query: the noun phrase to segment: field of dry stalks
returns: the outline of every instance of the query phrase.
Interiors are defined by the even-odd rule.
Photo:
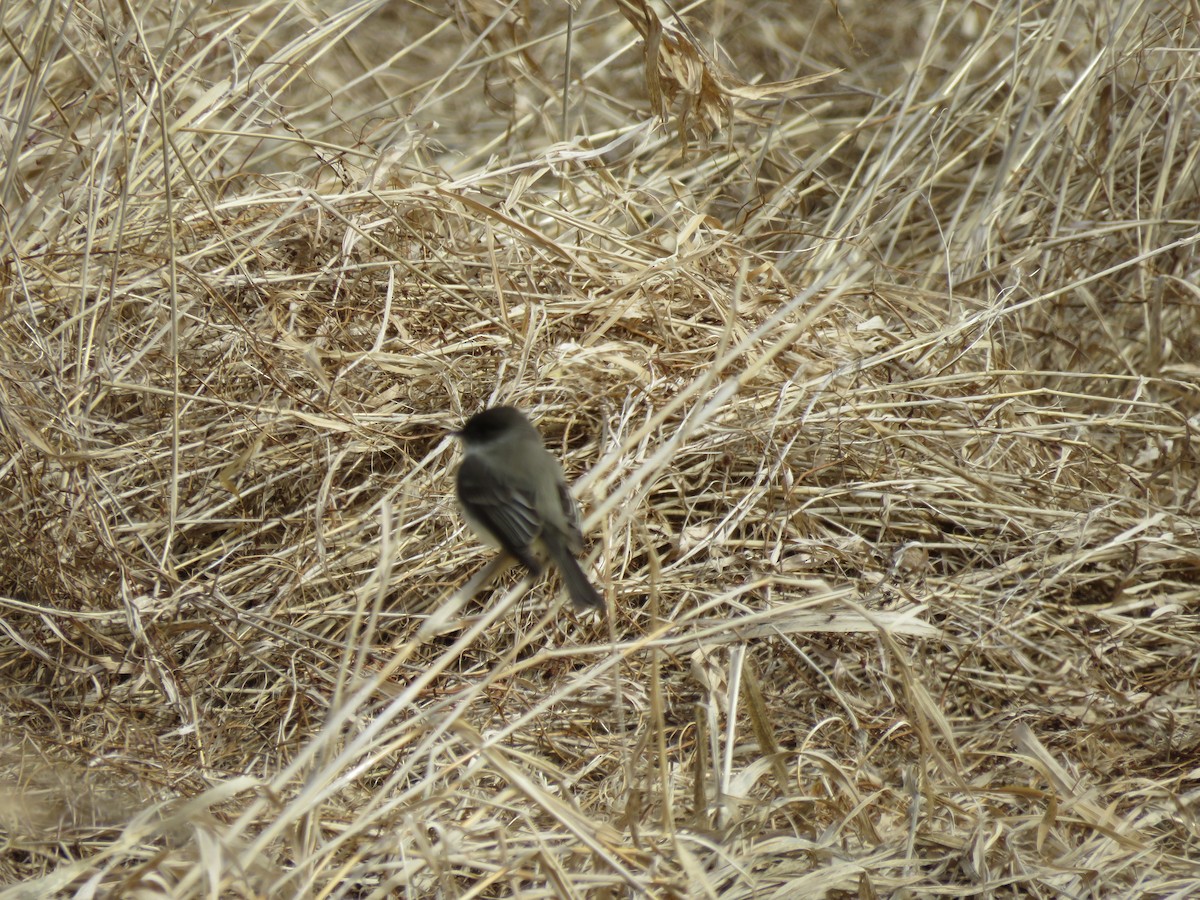
[[[1159,0],[963,3],[849,0],[500,0],[124,4],[106,0],[18,0],[0,6],[0,226],[0,897],[627,897],[1192,897],[1200,891],[1200,6]],[[589,572],[607,596],[607,617],[575,616],[554,581],[503,570],[464,528],[453,503],[454,427],[499,401],[527,409],[568,471],[586,518]]]

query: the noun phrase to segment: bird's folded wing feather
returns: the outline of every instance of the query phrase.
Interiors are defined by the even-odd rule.
[[[536,510],[533,495],[504,484],[489,473],[486,463],[474,457],[468,457],[461,465],[458,475],[459,491],[474,516],[483,522],[506,550],[519,558],[524,558],[524,552],[539,534],[542,524]]]

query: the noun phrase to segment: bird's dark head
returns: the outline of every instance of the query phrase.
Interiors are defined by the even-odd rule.
[[[467,445],[480,445],[490,443],[508,434],[536,431],[526,416],[517,409],[510,406],[501,406],[487,409],[471,417],[460,430],[454,433]]]

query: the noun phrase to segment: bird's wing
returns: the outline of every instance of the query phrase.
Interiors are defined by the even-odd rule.
[[[457,476],[460,499],[474,517],[487,528],[506,551],[523,562],[529,557],[529,547],[541,531],[542,523],[535,507],[535,498],[533,494],[513,487],[493,477],[486,463],[475,456],[468,456],[464,459]]]

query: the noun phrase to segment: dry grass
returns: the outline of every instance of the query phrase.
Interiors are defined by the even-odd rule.
[[[1194,896],[1199,892],[1200,376],[1200,9],[1194,3],[892,4],[790,0],[695,4],[687,26],[634,0],[550,3],[456,0],[451,11],[407,2],[293,5],[38,3],[5,4],[0,373],[0,823],[2,896],[521,897]],[[552,586],[491,575],[449,501],[457,451],[445,430],[497,400],[528,408],[577,481],[610,618],[576,620]]]

